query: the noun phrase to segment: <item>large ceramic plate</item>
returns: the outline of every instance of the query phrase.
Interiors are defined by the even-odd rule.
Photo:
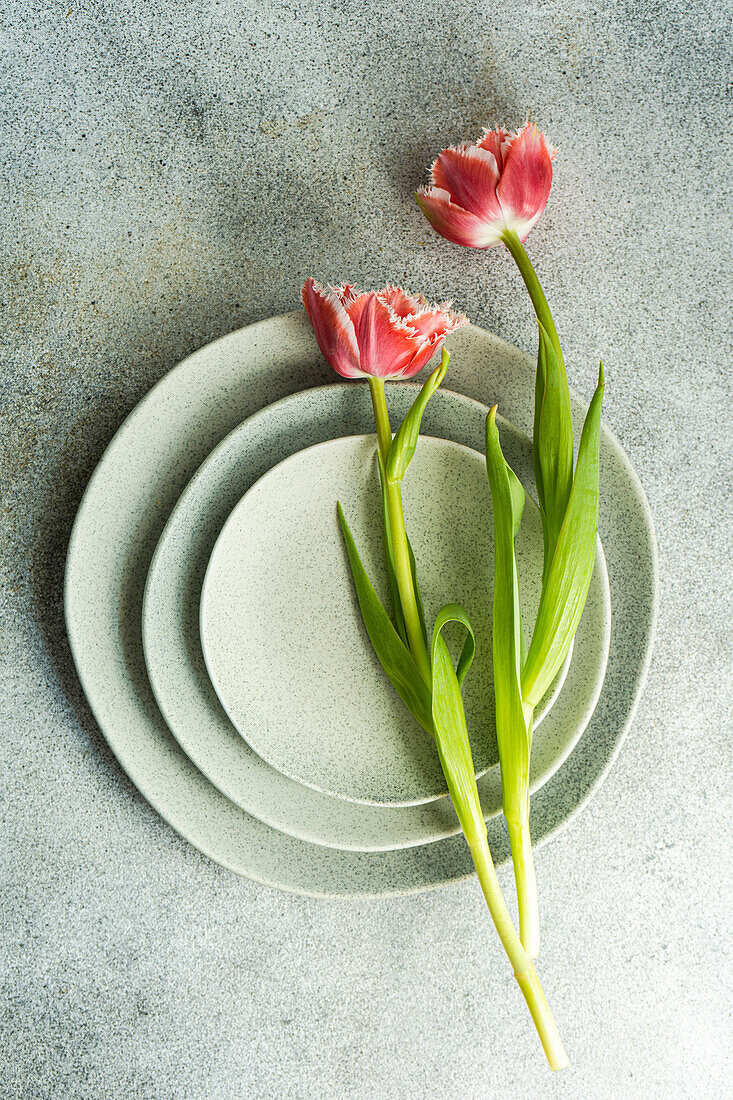
[[[168,725],[189,757],[219,789],[250,814],[291,835],[329,846],[366,851],[404,847],[455,835],[459,826],[448,798],[401,810],[347,804],[297,784],[263,763],[231,725],[211,685],[202,656],[198,624],[198,603],[206,565],[220,530],[233,507],[265,467],[347,428],[346,415],[366,419],[372,414],[357,385],[334,383],[277,401],[240,425],[206,459],[182,494],[159,541],[149,570],[143,609],[143,635],[146,661],[155,696]],[[599,541],[596,569],[577,637],[577,658],[572,662],[564,690],[551,713],[535,732],[530,783],[533,790],[547,779],[571,749],[596,706],[607,658],[610,615],[607,572]],[[482,437],[486,406],[441,388],[429,403],[431,431],[449,439],[474,441]],[[528,438],[500,420],[503,443],[518,470],[531,480],[531,446]],[[495,767],[478,782],[486,818],[499,812],[501,804],[499,769]],[[397,419],[415,397],[415,384],[391,384],[390,403]],[[377,666],[370,673],[380,683],[381,672]]]
[[[398,851],[371,853],[342,852],[291,838],[248,816],[211,785],[186,757],[161,718],[148,683],[141,647],[141,601],[148,564],[169,512],[187,481],[206,455],[238,422],[284,394],[331,380],[304,316],[293,314],[252,325],[195,353],[162,379],[131,414],[109,446],[87,488],[70,540],[65,597],[67,628],[79,676],[96,717],[123,768],[165,819],[211,858],[255,880],[295,892],[331,896],[380,895],[418,890],[471,875],[471,861],[461,836]],[[649,509],[639,483],[617,440],[604,428],[601,451],[601,537],[606,553],[614,614],[608,666],[602,694],[591,722],[570,757],[533,798],[532,824],[535,843],[541,843],[586,802],[612,764],[630,722],[648,667],[657,603],[656,553]],[[533,363],[518,350],[472,326],[451,336],[452,361],[446,385],[487,404],[498,400],[502,412],[525,432],[532,429]],[[361,413],[347,430],[356,434],[369,431],[369,411],[356,386],[352,406]],[[497,863],[507,858],[508,848],[498,818],[490,823],[490,840]],[[585,407],[573,396],[574,415],[581,420]]]
[[[388,592],[383,546],[383,526],[375,436],[341,436],[306,449],[274,466],[248,491],[229,516],[212,551],[202,588],[200,634],[204,657],[213,687],[236,729],[265,762],[301,784],[345,800],[377,806],[405,807],[434,800],[449,793],[434,743],[387,684],[363,627],[336,512],[336,499],[341,503],[364,565],[378,591]],[[423,435],[402,492],[406,525],[418,564],[426,622],[432,625],[442,605],[454,601],[469,609],[477,643],[475,657],[462,691],[477,776],[497,764],[491,635],[494,558],[491,501],[484,455],[452,441]],[[526,623],[535,621],[540,599],[543,552],[542,524],[538,506],[528,497],[517,542],[519,577]],[[537,711],[537,726],[552,703],[552,696]]]

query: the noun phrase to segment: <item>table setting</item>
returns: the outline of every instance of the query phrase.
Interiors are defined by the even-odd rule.
[[[726,1039],[729,639],[726,314],[725,152],[713,139],[712,108],[723,99],[719,20],[679,13],[487,12],[389,9],[375,37],[368,9],[333,22],[325,9],[139,8],[106,13],[75,8],[7,13],[7,136],[6,325],[0,428],[2,830],[3,1096],[297,1097],[722,1095],[730,1061]]]

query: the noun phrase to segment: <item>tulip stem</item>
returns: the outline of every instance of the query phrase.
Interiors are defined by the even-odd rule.
[[[425,683],[430,687],[432,679],[430,660],[424,638],[414,585],[405,525],[400,482],[388,478],[386,474],[392,438],[385,393],[384,379],[369,376],[369,383],[380,454],[384,468],[388,519],[392,544],[395,572],[405,626],[410,650]]]
[[[538,898],[529,823],[526,817],[518,821],[506,817],[514,869],[518,906],[521,942],[530,957],[535,959],[539,953],[540,939]]]
[[[404,519],[400,482],[387,479],[386,488],[388,511],[396,577],[410,650],[414,658],[425,683],[430,687],[432,680],[431,665],[423,634],[414,586]]]
[[[564,362],[557,330],[545,295],[537,275],[526,251],[516,232],[512,230],[507,230],[503,234],[501,239],[514,259],[528,291],[538,320],[549,336],[561,364]]]
[[[515,977],[528,1006],[552,1071],[567,1068],[569,1062],[534,965],[517,935],[501,891],[485,833],[481,837],[475,838],[469,846],[485,900],[505,951],[513,968]]]
[[[392,435],[385,393],[385,380],[370,375],[368,379],[376,427],[379,450],[383,465],[386,471],[389,453],[392,441]]]
[[[531,843],[527,808],[518,818],[505,814],[508,829],[515,875],[520,924],[520,933],[522,942],[531,957],[536,957],[539,951],[539,914],[536,881]],[[502,240],[515,261],[530,296],[537,319],[548,335],[564,373],[564,362],[558,334],[550,308],[540,282],[526,251],[517,233],[508,229],[502,236]]]

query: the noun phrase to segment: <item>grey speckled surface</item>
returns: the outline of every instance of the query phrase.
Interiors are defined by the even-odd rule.
[[[731,891],[722,868],[730,859],[730,569],[730,527],[719,507],[732,479],[724,422],[730,395],[730,149],[724,145],[728,4],[498,4],[300,4],[46,3],[10,1],[2,19],[3,157],[2,538],[3,980],[1,1093],[9,1097],[177,1098],[302,1097],[706,1097],[720,1095],[730,1067],[731,1006],[724,984]],[[551,205],[529,241],[564,339],[573,384],[589,394],[599,354],[607,365],[606,415],[643,478],[658,526],[662,592],[657,646],[647,690],[620,758],[592,804],[537,856],[545,928],[542,973],[574,1064],[561,1078],[549,1078],[472,882],[416,897],[348,904],[291,898],[243,881],[205,860],[164,825],[120,772],[91,718],[71,668],[61,617],[61,579],[66,539],[84,484],[115,428],[149,386],[187,352],[243,323],[293,308],[305,274],[371,283],[395,278],[434,296],[452,295],[476,322],[531,350],[533,339],[526,304],[507,256],[460,251],[430,236],[409,195],[439,145],[474,135],[483,122],[520,123],[528,112],[560,148]]]

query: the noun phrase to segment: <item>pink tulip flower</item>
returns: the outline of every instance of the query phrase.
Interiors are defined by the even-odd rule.
[[[455,244],[484,249],[500,242],[505,233],[514,232],[523,242],[544,211],[552,181],[552,163],[555,153],[534,124],[528,123],[514,135],[503,129],[487,132],[476,143],[443,149],[432,166],[430,186],[419,188],[416,197],[421,210],[437,232]]]
[[[370,376],[384,380],[407,379],[418,373],[441,347],[446,335],[469,322],[467,318],[450,310],[448,304],[430,306],[422,296],[412,297],[398,287],[388,286],[380,290],[359,293],[350,285],[323,288],[309,276],[302,289],[301,297],[322,354],[337,374],[350,379]]]

